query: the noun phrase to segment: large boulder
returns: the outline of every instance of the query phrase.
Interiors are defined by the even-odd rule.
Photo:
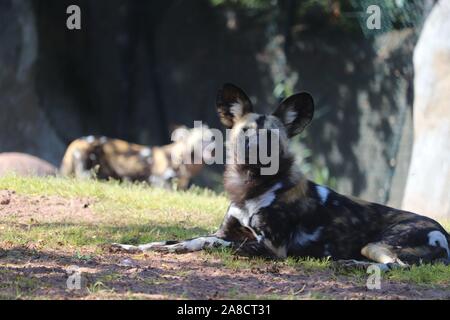
[[[0,153],[0,176],[8,174],[13,173],[20,175],[30,175],[43,176],[56,175],[58,169],[46,161],[36,157],[28,154],[18,153]]]
[[[450,40],[450,2],[441,0],[434,7],[427,19],[414,52],[415,87],[414,114],[414,140],[413,152],[402,206],[406,210],[413,211],[437,218],[450,218]]]

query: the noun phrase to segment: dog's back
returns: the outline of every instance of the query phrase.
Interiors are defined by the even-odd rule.
[[[95,176],[100,179],[106,179],[110,178],[122,180],[141,181],[147,180],[151,173],[152,156],[152,152],[151,148],[117,139],[112,139],[104,137],[96,137],[90,136],[75,140],[69,146],[63,158],[60,170],[63,175],[70,176],[74,176],[78,178],[83,178]]]
[[[198,147],[203,150],[211,140],[210,138],[204,140],[203,130],[209,130],[205,127],[191,129],[183,128],[183,134],[178,134],[178,138],[173,143],[158,147],[152,147],[131,143],[118,139],[90,136],[81,138],[74,141],[68,147],[61,164],[60,171],[62,175],[83,178],[95,177],[99,179],[107,179],[111,178],[119,180],[136,181],[145,181],[153,185],[161,187],[171,187],[174,182],[179,189],[186,189],[189,185],[191,178],[198,174],[203,166],[202,160],[198,163],[193,163],[185,160],[191,160],[194,149]],[[202,152],[202,158],[208,153]]]

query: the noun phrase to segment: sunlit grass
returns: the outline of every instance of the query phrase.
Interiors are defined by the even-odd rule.
[[[398,270],[400,269],[393,270],[386,274],[386,277],[391,280],[403,281],[417,284],[426,285],[432,284],[450,286],[450,267],[443,264],[425,264],[427,265],[413,266],[408,270]]]
[[[175,191],[153,188],[140,184],[121,184],[117,182],[81,181],[64,178],[27,178],[11,175],[0,179],[0,190],[13,190],[19,194],[41,196],[58,196],[66,198],[87,198],[92,199],[93,203],[91,207],[95,215],[92,219],[84,221],[63,219],[59,221],[54,219],[48,220],[44,217],[39,217],[31,224],[18,223],[12,218],[7,218],[0,220],[0,241],[8,241],[21,246],[32,241],[44,246],[55,247],[66,245],[81,246],[95,246],[99,244],[112,242],[137,243],[167,239],[181,239],[205,234],[214,231],[220,223],[226,210],[228,203],[227,199],[208,190],[196,189],[185,191]]]
[[[57,177],[47,178],[27,178],[12,175],[0,178],[0,190],[13,190],[20,195],[43,196],[58,196],[69,199],[78,198],[87,198],[94,216],[87,220],[79,216],[72,219],[53,217],[38,216],[32,221],[20,221],[14,217],[3,217],[0,221],[0,243],[7,243],[11,246],[26,246],[32,244],[41,248],[47,248],[71,250],[82,258],[85,257],[83,249],[100,250],[101,245],[116,242],[135,244],[168,239],[183,239],[207,234],[216,230],[222,220],[228,205],[228,199],[223,195],[199,188],[186,191],[175,191],[152,188],[142,184],[77,180]],[[333,276],[346,276],[365,281],[367,274],[361,270],[344,274],[331,269],[331,261],[327,259],[315,259],[309,258],[297,259],[289,258],[283,261],[268,261],[264,259],[251,259],[234,256],[232,250],[223,250],[212,250],[201,254],[208,259],[218,259],[224,267],[230,270],[261,268],[268,272],[283,267],[295,268],[301,272],[327,272]],[[439,264],[413,267],[409,270],[394,270],[384,274],[385,279],[424,285],[450,285],[450,267]],[[27,293],[27,287],[35,287],[17,280],[17,292],[12,295],[19,296]],[[105,290],[101,285],[91,287],[93,292]],[[449,231],[450,222],[444,220],[443,224]],[[16,284],[11,281],[9,289]],[[107,279],[102,280],[106,283],[111,282]]]

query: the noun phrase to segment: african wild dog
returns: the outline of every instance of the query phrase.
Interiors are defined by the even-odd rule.
[[[283,101],[272,115],[263,115],[254,113],[252,103],[242,90],[230,84],[226,84],[217,96],[217,107],[222,123],[228,128],[232,128],[230,143],[235,145],[239,133],[251,129],[266,129],[277,134],[280,142],[279,169],[275,175],[260,175],[260,164],[230,164],[225,167],[224,184],[231,201],[228,211],[220,228],[215,234],[183,241],[171,241],[150,243],[137,246],[118,244],[112,246],[129,251],[150,250],[169,252],[190,252],[213,247],[230,247],[238,254],[271,258],[300,257],[330,257],[335,260],[346,260],[356,264],[365,259],[377,262],[382,268],[386,268],[436,260],[446,261],[449,257],[449,235],[440,224],[430,218],[341,195],[328,188],[306,180],[293,164],[293,157],[288,148],[288,139],[300,133],[312,121],[314,110],[313,98],[307,93],[296,94]]]
[[[203,140],[209,135],[202,134],[204,130],[210,130],[205,126],[201,128],[188,129],[184,127],[176,129],[172,136],[176,138],[173,143],[159,147],[149,147],[132,143],[117,139],[90,136],[78,139],[72,142],[67,149],[60,168],[61,175],[74,176],[78,178],[89,178],[94,176],[99,179],[112,179],[131,181],[145,181],[155,186],[166,187],[171,187],[174,181],[179,189],[186,189],[189,185],[190,180],[202,170],[202,161],[187,163],[186,158],[191,159],[194,149],[198,145],[202,150],[210,141]],[[201,156],[208,157],[207,152],[203,152]]]

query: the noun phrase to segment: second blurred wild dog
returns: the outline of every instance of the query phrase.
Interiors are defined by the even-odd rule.
[[[72,142],[67,149],[61,164],[60,171],[62,175],[83,178],[114,179],[128,181],[145,181],[152,185],[162,187],[170,187],[174,182],[179,189],[186,189],[189,185],[190,180],[201,171],[203,164],[184,160],[191,159],[195,148],[201,148],[203,157],[208,157],[207,152],[203,152],[205,147],[211,142],[208,126],[190,129],[182,127],[175,130],[171,136],[176,140],[169,145],[151,147],[127,142],[119,139],[113,139],[106,137],[99,137],[91,136],[80,138]]]

